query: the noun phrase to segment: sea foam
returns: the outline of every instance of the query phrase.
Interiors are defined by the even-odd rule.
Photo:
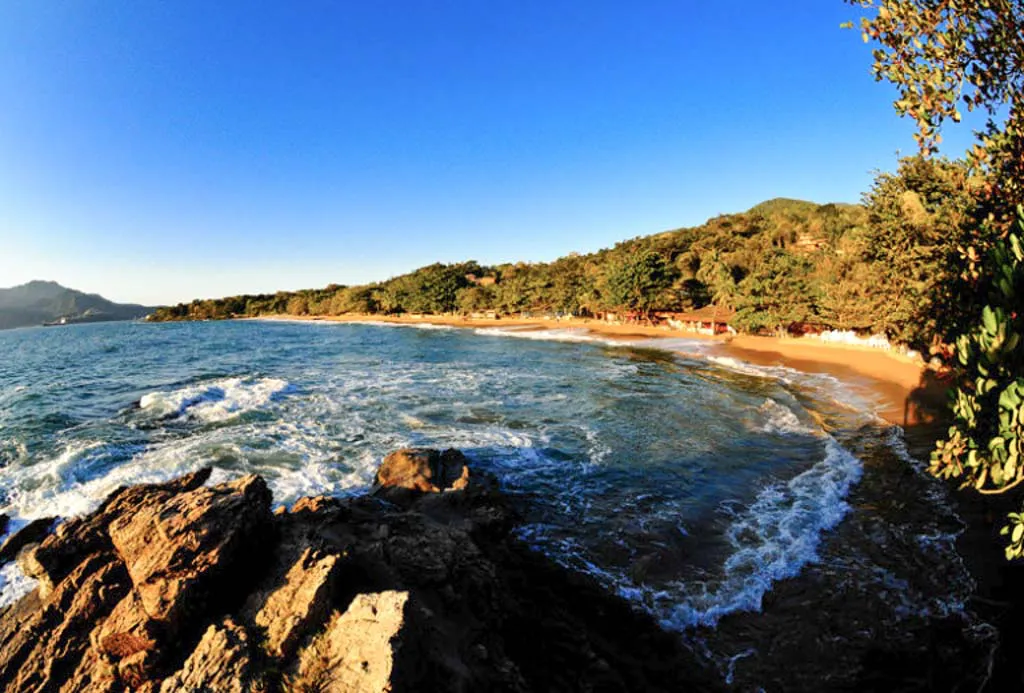
[[[680,592],[671,599],[679,603],[662,605],[655,611],[666,628],[681,630],[698,625],[713,626],[725,615],[737,611],[759,611],[763,597],[775,582],[797,575],[804,566],[816,560],[822,533],[836,527],[850,509],[845,499],[851,487],[862,475],[862,463],[832,438],[825,436],[825,458],[788,482],[772,484],[763,489],[747,509],[738,513],[725,534],[733,550],[723,565],[723,577],[715,583],[676,584]]]
[[[159,391],[145,394],[138,403],[141,410],[156,417],[166,418],[189,417],[206,422],[219,422],[262,407],[293,389],[287,381],[274,378],[248,378],[236,377],[204,382],[171,391]]]

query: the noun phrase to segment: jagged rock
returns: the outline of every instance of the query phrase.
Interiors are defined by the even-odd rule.
[[[339,564],[337,555],[327,555],[308,547],[286,575],[284,584],[270,594],[255,617],[255,623],[265,629],[264,647],[272,657],[290,657],[299,641],[313,627],[322,625],[329,613],[330,608],[329,601],[335,575]]]
[[[121,488],[112,493],[104,502],[97,511],[84,518],[74,518],[63,523],[37,546],[25,552],[21,565],[26,574],[40,581],[40,589],[44,597],[88,555],[113,549],[107,529],[111,521],[125,513],[132,513],[149,506],[165,502],[172,496],[199,488],[208,479],[212,469],[208,467],[163,484],[148,484]]]
[[[118,489],[90,516],[70,520],[18,559],[40,582],[40,588],[0,612],[0,690],[105,693],[191,691],[297,690],[326,671],[325,690],[458,691],[706,690],[713,687],[679,640],[586,577],[576,577],[519,542],[512,531],[515,514],[488,476],[471,472],[458,452],[415,451],[381,472],[382,493],[342,499],[309,498],[298,501],[291,510],[271,514],[269,490],[257,476],[205,488],[208,470],[169,483]],[[460,493],[423,493],[426,484],[438,491],[464,486]],[[418,465],[418,477],[398,472]]]
[[[417,448],[409,448],[393,452],[384,458],[375,478],[376,485],[381,488],[399,487],[423,492],[438,492],[446,490],[462,490],[468,486],[470,473],[466,458],[457,450],[451,449],[441,452],[433,449]]]
[[[179,672],[163,681],[159,689],[161,693],[179,693],[183,691],[208,691],[212,693],[245,693],[265,690],[264,676],[257,671],[251,656],[249,637],[245,629],[229,618],[218,624],[210,626]]]
[[[212,487],[202,487],[172,496],[162,503],[150,503],[134,512],[121,514],[111,520],[108,529],[111,540],[127,569],[133,584],[132,593],[120,602],[95,637],[100,652],[120,658],[155,649],[162,642],[171,643],[180,631],[209,606],[208,601],[226,587],[227,578],[247,562],[245,554],[261,542],[270,519],[270,493],[261,477],[249,475],[236,481]]]
[[[8,638],[0,636],[0,689],[10,691],[33,690],[58,690],[64,682],[65,677],[77,664],[89,645],[89,632],[129,590],[129,581],[123,566],[112,553],[91,555],[57,587],[48,600],[17,625],[19,629]],[[3,621],[7,621],[10,615],[5,613]]]
[[[385,693],[393,690],[392,679],[397,641],[405,620],[405,611],[409,598],[408,592],[386,591],[379,593],[357,595],[345,612],[332,619],[325,632],[301,652],[295,683],[323,693],[346,693],[352,691],[371,693]]]
[[[33,520],[9,537],[0,548],[0,566],[16,558],[19,552],[27,546],[42,541],[51,530],[56,518],[49,517]]]

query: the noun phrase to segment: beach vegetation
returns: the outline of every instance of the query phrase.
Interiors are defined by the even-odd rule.
[[[916,121],[916,139],[923,156],[934,154],[942,141],[942,125],[962,120],[963,110],[987,113],[985,125],[968,154],[970,205],[943,210],[958,231],[957,257],[936,263],[949,269],[946,292],[932,321],[924,324],[940,338],[955,332],[951,362],[958,379],[951,391],[953,423],[932,454],[930,470],[939,477],[959,479],[983,493],[1002,494],[1018,487],[1024,479],[1024,347],[1022,340],[1021,296],[1024,289],[1024,254],[1021,247],[1024,195],[1024,4],[1018,0],[979,0],[965,3],[952,0],[850,0],[872,12],[860,22],[864,40],[875,42],[873,71],[877,79],[890,82],[897,88],[896,111]],[[1024,526],[1021,513],[1011,514],[1002,534],[1009,536],[1006,558],[1024,556]],[[923,215],[929,215],[926,198],[918,198]]]

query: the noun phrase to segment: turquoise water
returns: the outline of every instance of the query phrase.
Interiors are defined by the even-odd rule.
[[[215,468],[214,481],[255,472],[267,478],[277,503],[287,505],[308,494],[353,494],[366,489],[382,456],[402,446],[456,447],[497,476],[526,515],[522,537],[568,566],[588,571],[675,629],[714,624],[728,612],[757,611],[773,583],[821,560],[820,546],[850,511],[850,498],[864,474],[864,460],[887,435],[860,394],[828,377],[753,367],[704,353],[708,345],[681,340],[612,344],[567,329],[535,332],[253,321],[170,324],[117,323],[0,332],[0,510],[19,524],[39,516],[68,517],[88,512],[119,485],[168,479],[208,464]],[[10,601],[31,586],[11,565],[0,572],[0,603]]]

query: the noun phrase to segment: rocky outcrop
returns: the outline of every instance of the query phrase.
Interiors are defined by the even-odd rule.
[[[38,589],[0,612],[0,691],[364,691],[701,690],[714,687],[679,640],[583,576],[573,575],[519,543],[512,532],[516,516],[491,481],[474,473],[461,453],[417,449],[395,452],[382,464],[374,494],[349,499],[307,498],[273,514],[267,485],[255,475],[208,487],[208,470],[167,483],[119,489],[88,517],[69,520],[35,546],[20,552],[21,566],[40,581]]]
[[[55,521],[52,517],[33,520],[7,538],[0,547],[0,565],[14,560],[22,549],[40,541],[48,535]],[[4,515],[4,525],[8,519]]]
[[[376,475],[375,482],[379,488],[397,487],[424,492],[436,492],[465,489],[469,484],[469,469],[466,458],[457,450],[451,449],[441,452],[432,449],[410,448],[394,452],[385,457]]]

